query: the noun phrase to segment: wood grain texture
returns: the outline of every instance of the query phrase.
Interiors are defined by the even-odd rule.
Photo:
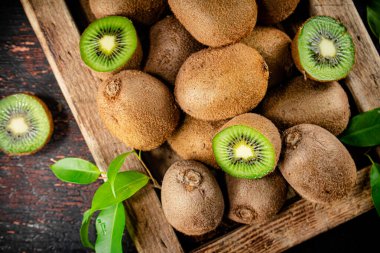
[[[109,134],[100,121],[95,104],[95,97],[98,81],[81,61],[78,48],[79,42],[79,33],[67,8],[64,1],[45,0],[21,0],[22,3],[31,24],[39,40],[54,74],[63,93],[78,124],[97,165],[105,172],[108,163],[116,156],[128,150],[124,145]],[[151,186],[147,186],[127,202],[127,206],[130,224],[128,224],[128,228],[137,249],[141,252],[181,252],[182,249],[172,228],[166,221],[157,195]],[[143,171],[142,167],[135,157],[130,156],[122,170],[133,169]]]

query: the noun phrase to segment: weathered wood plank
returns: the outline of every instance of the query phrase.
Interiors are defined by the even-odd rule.
[[[128,150],[123,144],[109,134],[100,121],[95,106],[95,97],[98,81],[81,61],[78,48],[79,42],[79,34],[71,16],[64,1],[46,0],[21,0],[23,6],[30,22],[39,40],[60,87],[80,128],[86,142],[97,164],[103,171],[107,168],[107,164],[117,155]],[[172,228],[166,221],[157,195],[152,187],[148,186],[127,202],[129,214],[129,228],[133,228],[132,237],[138,250],[142,252],[182,252],[182,249]],[[130,157],[123,169],[137,169],[144,170],[136,158]]]

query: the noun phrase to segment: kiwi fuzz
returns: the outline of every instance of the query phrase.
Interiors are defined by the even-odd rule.
[[[258,18],[259,22],[263,24],[270,25],[278,23],[284,20],[290,16],[293,13],[297,6],[300,1],[301,0],[258,0],[259,11],[259,15]]]

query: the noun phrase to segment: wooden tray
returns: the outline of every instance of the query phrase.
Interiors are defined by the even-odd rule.
[[[151,186],[146,187],[126,203],[128,214],[128,230],[139,252],[181,252],[185,251],[206,252],[280,252],[349,220],[373,208],[371,200],[368,173],[370,168],[364,168],[358,171],[358,179],[356,187],[348,197],[332,205],[317,205],[298,198],[291,200],[274,219],[266,223],[251,225],[225,224],[216,232],[201,238],[190,238],[176,233],[164,217],[158,195]],[[26,13],[46,55],[60,87],[71,109],[97,165],[104,171],[108,163],[117,155],[128,150],[122,143],[110,135],[99,120],[95,104],[95,97],[98,80],[81,61],[78,48],[80,35],[71,13],[65,2],[61,0],[21,0]],[[308,6],[310,15],[328,15],[340,19],[350,30],[357,48],[357,62],[353,70],[344,82],[350,91],[359,111],[366,111],[380,106],[380,58],[351,0],[310,0]],[[148,154],[148,159],[158,159],[159,167],[166,167],[176,158],[165,146]],[[123,169],[143,169],[135,157],[129,157]],[[89,14],[86,2],[84,0],[85,13]]]

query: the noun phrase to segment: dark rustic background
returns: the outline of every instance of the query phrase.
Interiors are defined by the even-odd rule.
[[[58,86],[37,39],[27,19],[20,3],[14,0],[2,0],[0,12],[0,97],[19,92],[26,91],[33,92],[44,100],[52,111],[55,125],[54,133],[51,141],[42,151],[32,156],[16,157],[9,157],[0,152],[0,252],[85,252],[81,245],[79,235],[82,213],[89,207],[93,193],[100,182],[89,186],[81,186],[63,183],[57,179],[49,169],[50,159],[58,159],[68,156],[73,156],[91,160],[91,156],[82,136]],[[378,247],[378,233],[380,226],[380,219],[373,210],[361,216],[289,250],[291,252],[361,252]],[[136,252],[130,240],[126,239],[125,252]],[[365,3],[356,0],[361,15],[365,16]]]

